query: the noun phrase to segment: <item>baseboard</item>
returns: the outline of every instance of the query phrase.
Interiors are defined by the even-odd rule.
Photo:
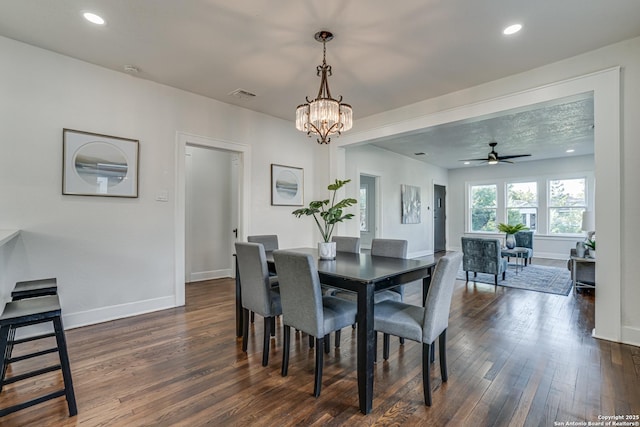
[[[189,282],[196,282],[215,279],[223,278],[228,277],[232,277],[232,269],[221,269],[219,270],[208,271],[191,273],[189,276]]]
[[[623,326],[621,330],[621,339],[623,343],[635,346],[640,347],[640,328],[638,328],[627,326]]]
[[[63,314],[63,321],[66,329],[70,329],[109,321],[138,315],[171,308],[175,307],[175,296],[170,296],[118,305],[105,307],[74,313]]]
[[[422,250],[424,251],[420,251],[409,253],[407,256],[407,258],[415,258],[432,255],[435,253],[431,250],[432,251],[426,250]]]

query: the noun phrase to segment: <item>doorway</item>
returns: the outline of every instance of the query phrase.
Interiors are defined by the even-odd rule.
[[[251,203],[251,168],[244,165],[251,165],[251,149],[249,145],[236,143],[179,132],[176,137],[176,203],[175,225],[175,289],[175,306],[181,306],[185,305],[186,251],[186,162],[187,146],[195,146],[232,152],[237,156],[237,195],[236,210],[234,216],[237,220],[237,240],[246,240],[246,232],[249,221],[249,207]],[[235,272],[233,268],[230,275],[235,278]],[[228,255],[232,260],[232,248]]]
[[[185,197],[186,213],[185,260],[185,282],[189,283],[233,276],[233,258],[234,230],[238,229],[238,187],[239,157],[237,152],[188,144],[185,150],[186,178],[186,193]]]
[[[446,187],[441,185],[434,184],[434,192],[433,213],[434,223],[433,227],[434,233],[434,253],[446,251]]]
[[[372,240],[377,237],[378,225],[378,216],[377,212],[378,200],[378,177],[369,175],[361,174],[360,179],[359,208],[360,206],[360,231],[361,247],[367,249],[371,247]]]

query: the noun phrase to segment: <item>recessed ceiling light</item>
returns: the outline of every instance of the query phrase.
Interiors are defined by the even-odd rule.
[[[571,153],[575,152],[575,149],[568,149],[567,148],[566,153]]]
[[[464,163],[465,165],[469,165],[471,163],[469,161],[465,161]]]
[[[514,34],[518,32],[522,29],[522,25],[520,24],[514,24],[507,27],[503,30],[503,34],[506,35],[510,35]]]
[[[84,14],[83,12],[83,17],[90,22],[99,25],[103,25],[105,24],[105,20],[103,18],[96,14],[89,12],[85,12]]]

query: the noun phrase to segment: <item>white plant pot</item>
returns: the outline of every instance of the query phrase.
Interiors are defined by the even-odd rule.
[[[589,256],[594,259],[596,258],[596,250],[589,249]]]
[[[323,260],[332,260],[336,258],[336,242],[318,242],[318,250],[319,258]]]

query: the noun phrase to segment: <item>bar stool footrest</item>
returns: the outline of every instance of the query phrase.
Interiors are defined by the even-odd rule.
[[[58,350],[57,346],[56,348],[52,348],[20,356],[14,357],[8,359],[7,364],[21,361],[26,360],[44,355],[52,353],[56,353]]]
[[[11,344],[15,345],[29,342],[37,340],[46,338],[55,337],[55,333],[51,332],[53,333],[49,333],[20,339],[9,341],[9,344]]]
[[[54,365],[44,368],[43,368],[23,374],[13,376],[9,378],[5,378],[2,382],[3,385],[10,384],[29,378],[40,375],[50,372],[56,371],[61,369],[61,365]]]
[[[18,404],[4,409],[0,409],[0,417],[1,417],[28,407],[41,403],[54,398],[65,396],[65,390],[58,390],[58,391],[50,393],[23,403]]]

